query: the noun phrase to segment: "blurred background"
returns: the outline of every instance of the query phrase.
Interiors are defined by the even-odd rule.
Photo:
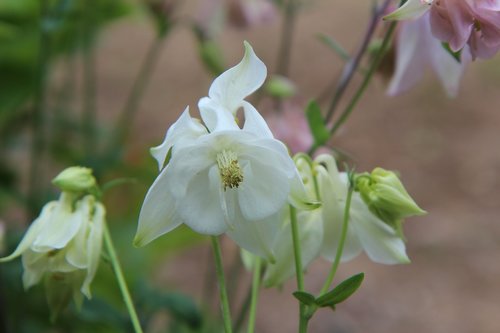
[[[63,168],[77,164],[92,167],[102,183],[115,178],[131,178],[135,181],[109,191],[105,197],[111,229],[142,320],[148,332],[220,332],[217,296],[208,241],[183,227],[138,250],[131,245],[143,196],[158,173],[156,163],[148,154],[149,148],[162,142],[166,130],[189,104],[194,115],[199,98],[206,96],[214,75],[238,62],[243,54],[243,40],[248,40],[271,73],[282,73],[295,85],[295,94],[277,102],[261,91],[249,99],[266,116],[272,118],[276,108],[302,110],[310,99],[317,98],[326,109],[345,62],[318,35],[329,36],[351,54],[358,49],[371,15],[371,3],[362,1],[335,2],[324,0],[302,1],[291,26],[284,21],[288,1],[278,1],[248,8],[235,0],[145,1],[94,0],[91,7],[85,0],[1,0],[0,11],[0,233],[5,233],[2,254],[10,253],[42,205],[59,194],[49,181]],[[500,263],[500,149],[500,58],[472,63],[464,75],[458,97],[449,99],[430,70],[415,88],[399,97],[387,97],[385,91],[391,74],[390,53],[385,66],[376,76],[353,114],[329,144],[346,154],[357,171],[368,171],[378,166],[399,171],[408,191],[429,215],[411,219],[404,225],[411,265],[391,266],[376,265],[364,255],[340,267],[338,280],[363,271],[366,278],[359,292],[332,312],[322,309],[310,323],[310,332],[486,332],[500,332]],[[93,285],[94,299],[85,302],[81,313],[71,307],[54,324],[49,323],[42,285],[24,293],[21,284],[21,262],[0,265],[0,332],[122,332],[131,331],[110,266],[103,262]],[[281,289],[262,290],[257,317],[257,332],[295,332],[298,308],[292,293],[296,282],[290,281]],[[250,278],[241,266],[236,248],[227,238],[223,243],[235,318],[245,299]],[[329,263],[318,259],[308,270],[306,280],[307,290],[319,291],[329,268]],[[345,106],[363,76],[355,75],[339,107]],[[289,44],[283,47],[284,27],[291,31]]]

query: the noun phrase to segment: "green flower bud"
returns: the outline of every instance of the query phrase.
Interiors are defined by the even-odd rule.
[[[75,167],[70,167],[64,170],[57,176],[51,182],[58,187],[63,191],[72,192],[81,192],[90,191],[96,188],[96,180],[92,174],[92,170],[84,167],[74,166]]]
[[[265,84],[265,90],[270,96],[280,98],[287,98],[293,96],[296,92],[296,88],[294,84],[288,78],[278,75],[274,75],[276,76],[271,77],[269,81]]]
[[[356,191],[359,191],[362,198],[372,212],[385,222],[394,227],[398,227],[401,221],[405,218],[412,216],[426,214],[426,212],[420,208],[410,196],[405,189],[399,178],[394,172],[385,170],[381,168],[375,168],[371,174],[365,173],[357,176],[355,182]]]

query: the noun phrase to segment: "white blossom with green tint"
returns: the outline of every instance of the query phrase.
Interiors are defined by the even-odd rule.
[[[306,196],[295,166],[284,144],[274,138],[265,121],[253,106],[243,99],[262,85],[266,75],[266,67],[253,51],[249,44],[245,42],[245,55],[241,62],[216,78],[209,90],[209,96],[201,99],[199,105],[202,122],[191,117],[187,109],[180,118],[168,131],[163,144],[151,151],[159,164],[161,172],[147,193],[140,213],[138,230],[133,243],[137,246],[144,245],[184,223],[197,232],[209,235],[219,235],[225,232],[242,247],[255,254],[271,259],[273,255],[271,247],[280,224],[278,214],[287,203],[292,202],[297,205],[307,207]],[[244,122],[240,128],[235,118],[236,113],[241,107],[244,114]]]

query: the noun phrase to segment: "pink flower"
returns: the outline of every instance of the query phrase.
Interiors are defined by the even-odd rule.
[[[449,43],[450,47],[453,51],[458,51],[468,45],[473,58],[489,58],[495,55],[500,49],[500,0],[408,0],[404,5],[394,12],[385,17],[388,19],[403,20],[417,17],[430,10],[430,19],[432,32],[434,36],[443,41]]]
[[[438,77],[441,83],[450,97],[456,96],[458,92],[460,80],[467,64],[470,62],[470,55],[467,48],[463,50],[460,62],[447,51],[444,48],[439,40],[432,35],[430,23],[430,14],[426,12],[423,16],[415,20],[402,22],[397,32],[396,41],[396,66],[395,71],[388,88],[387,94],[391,96],[397,95],[410,89],[423,77],[426,67],[431,67]]]
[[[288,103],[286,101],[282,112],[274,112],[265,118],[272,132],[277,139],[284,142],[293,154],[306,151],[311,147],[313,140],[303,109],[298,104]]]

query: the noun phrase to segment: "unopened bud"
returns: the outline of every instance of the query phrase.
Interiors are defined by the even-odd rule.
[[[274,75],[276,76],[271,77],[265,86],[265,89],[268,94],[273,97],[283,98],[287,98],[293,96],[296,92],[296,88],[294,84],[288,78],[278,75]]]
[[[385,170],[381,168],[375,168],[371,174],[366,173],[357,176],[355,182],[356,191],[359,191],[362,198],[372,212],[385,222],[392,226],[397,225],[402,219],[416,215],[423,215],[427,213],[420,208],[410,196],[405,189],[399,178],[394,172]]]
[[[89,168],[74,166],[75,167],[70,167],[64,170],[57,176],[53,179],[52,183],[58,187],[63,191],[74,192],[82,192],[91,190],[96,187],[96,180],[92,174],[92,170]]]

